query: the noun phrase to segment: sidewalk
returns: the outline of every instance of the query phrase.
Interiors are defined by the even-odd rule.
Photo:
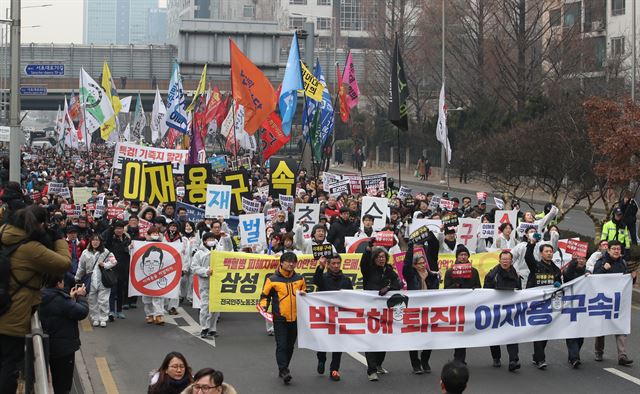
[[[421,181],[415,177],[413,168],[407,170],[403,163],[401,171],[401,177],[402,185],[427,188],[432,187],[437,190],[448,190],[469,195],[475,204],[476,198],[476,192],[483,191],[488,193],[488,204],[492,206],[493,202],[492,197],[500,197],[488,183],[477,177],[469,179],[468,183],[460,183],[457,172],[450,174],[449,185],[448,189],[446,183],[440,184],[440,172],[438,167],[432,167],[432,174],[427,181]],[[387,163],[380,163],[380,167],[375,167],[375,162],[373,167],[362,168],[362,174],[365,175],[379,173],[387,173],[388,176],[393,178],[395,186],[399,186],[397,164],[393,167],[389,167]],[[543,205],[549,202],[548,195],[542,192],[535,191],[532,196],[529,192],[524,198],[522,198],[535,204]],[[331,167],[329,172],[343,174],[349,173],[354,174],[358,173],[356,169],[352,168],[351,163],[347,163],[340,165]],[[592,211],[596,214],[605,215],[606,213],[603,202],[598,202]],[[586,209],[587,204],[582,202],[573,209]]]

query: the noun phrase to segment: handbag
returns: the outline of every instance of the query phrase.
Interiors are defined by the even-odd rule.
[[[101,280],[103,285],[107,288],[111,288],[115,286],[117,282],[117,275],[114,269],[112,268],[107,269],[99,265],[100,270],[101,274]],[[96,260],[96,262],[99,257],[99,255]]]

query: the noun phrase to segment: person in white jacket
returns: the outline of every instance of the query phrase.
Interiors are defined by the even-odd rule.
[[[232,251],[233,249],[231,238],[225,232],[218,241],[213,233],[209,232],[203,234],[202,239],[203,243],[193,257],[191,265],[191,272],[198,278],[199,292],[201,303],[199,315],[199,320],[201,327],[201,338],[217,337],[217,322],[220,312],[211,313],[209,310],[209,278],[212,273],[210,260],[212,251]]]
[[[184,271],[186,267],[188,272],[189,262],[191,258],[191,242],[181,234],[178,223],[174,221],[167,225],[167,230],[164,235],[165,241],[168,242],[180,242],[180,252],[183,266],[182,269]],[[179,297],[186,298],[186,293],[180,293],[178,297],[164,300],[166,307],[170,315],[178,315],[177,309],[179,306]]]
[[[311,239],[304,239],[303,226],[298,224],[294,227],[295,239],[295,243],[296,249],[301,250],[305,254],[313,254],[313,245],[317,245],[330,244],[326,239],[327,232],[325,226],[318,224],[313,227],[311,233]],[[332,244],[333,253],[337,254],[335,247]]]
[[[494,248],[501,249],[512,249],[519,243],[516,239],[516,233],[511,223],[506,222],[501,224],[498,228],[498,235],[496,235],[494,242]]]
[[[142,296],[142,302],[143,302],[146,319],[146,323],[149,324],[164,325],[164,316],[165,312],[164,305],[164,298],[152,296]],[[146,241],[149,242],[163,242],[163,237],[158,227],[152,226],[147,230]],[[154,253],[154,256],[147,256],[150,257],[156,257],[157,253]],[[143,254],[143,259],[146,257]]]
[[[108,319],[109,309],[109,300],[111,289],[104,286],[102,282],[102,276],[100,266],[104,269],[110,269],[116,265],[117,261],[112,253],[107,249],[105,249],[100,235],[93,235],[90,240],[88,247],[84,250],[80,257],[77,272],[76,270],[75,281],[78,282],[85,280],[85,274],[89,279],[89,292],[88,296],[89,312],[89,317],[94,327],[106,327]]]
[[[608,240],[601,240],[598,244],[598,250],[591,254],[589,258],[586,263],[586,271],[592,273],[596,262],[601,259],[604,254],[608,249]]]
[[[539,249],[542,244],[550,244],[553,248],[554,252],[558,250],[559,233],[556,231],[550,231],[550,241],[543,241],[541,233],[537,233],[535,228],[529,228],[523,238],[522,242],[518,243],[515,247],[510,250],[513,256],[513,266],[516,270],[518,274],[522,279],[522,284],[523,288],[526,288],[527,279],[530,272],[525,260],[526,248],[528,243],[527,239],[536,239],[536,245],[534,248],[534,258],[538,261],[541,259]]]

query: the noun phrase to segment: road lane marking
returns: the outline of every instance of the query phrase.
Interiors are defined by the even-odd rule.
[[[357,361],[361,363],[366,366],[367,366],[367,362],[365,357],[359,353],[357,352],[349,352],[348,355],[349,355]]]
[[[199,339],[212,347],[216,347],[216,342],[214,337],[209,337],[206,339],[200,337],[200,333],[201,329],[200,324],[193,319],[182,307],[177,308],[178,315],[173,316],[171,315],[165,316],[166,323],[174,325],[189,334],[189,335]],[[188,324],[182,326],[178,325],[175,320],[175,318],[181,318]]]
[[[640,310],[640,307],[633,305],[631,306],[633,309]]]
[[[119,394],[117,387],[112,375],[105,357],[97,357],[95,358],[97,366],[102,382],[107,394]]]
[[[618,370],[614,368],[604,368],[604,370],[617,376],[627,380],[640,386],[640,379]]]
[[[92,332],[93,330],[92,326],[88,318],[84,318],[86,319],[81,320],[80,325],[81,323],[82,330],[85,332]]]

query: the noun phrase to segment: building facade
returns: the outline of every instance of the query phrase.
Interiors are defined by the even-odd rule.
[[[162,36],[162,26],[166,27],[166,12],[159,11],[158,0],[84,0],[84,15],[83,40],[85,44],[114,44],[118,45],[135,44],[162,43],[166,41],[166,37]]]

